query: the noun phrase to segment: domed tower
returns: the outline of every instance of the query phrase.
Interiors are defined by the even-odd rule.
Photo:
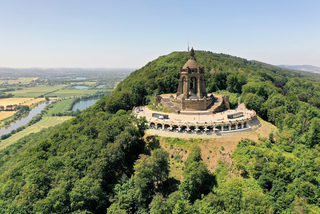
[[[201,99],[206,98],[207,94],[206,92],[206,88],[204,78],[204,67],[201,67],[194,57],[194,49],[192,48],[190,52],[190,57],[189,59],[183,67],[180,67],[180,77],[178,89],[176,96],[180,98],[191,99]]]

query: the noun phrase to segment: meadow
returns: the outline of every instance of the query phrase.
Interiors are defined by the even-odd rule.
[[[33,80],[35,80],[39,78],[37,77],[19,77],[18,79],[10,80],[0,80],[0,84],[6,83],[7,81],[7,84],[28,84]]]
[[[71,116],[66,116],[62,117],[43,117],[42,120],[33,125],[28,127],[20,132],[17,133],[13,135],[7,139],[0,141],[0,150],[1,150],[12,144],[16,142],[23,137],[30,134],[31,133],[35,133],[41,131],[42,129],[57,125],[62,123],[72,118]]]
[[[54,112],[54,114],[61,113],[66,111],[70,103],[73,102],[74,98],[71,99],[69,99],[58,101],[52,104],[53,108],[48,108],[50,109],[46,112],[48,113],[43,116],[51,116]]]
[[[100,89],[94,90],[87,89],[89,90],[87,90],[83,89],[85,90],[73,89],[64,89],[48,94],[48,96],[56,96],[60,98],[70,97],[74,96],[78,96],[88,94],[94,94],[99,91],[104,91]]]
[[[16,99],[17,98],[21,98],[38,97],[45,94],[58,90],[59,90],[66,86],[67,85],[58,85],[52,86],[41,85],[34,87],[24,88],[21,90],[14,91],[8,92],[6,93],[10,93],[14,95]]]

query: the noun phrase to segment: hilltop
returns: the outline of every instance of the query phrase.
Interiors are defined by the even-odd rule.
[[[179,68],[188,60],[189,52],[176,52],[157,58],[129,75],[111,94],[100,99],[96,104],[62,125],[23,138],[0,153],[0,213],[107,213],[176,213],[289,213],[302,211],[316,213],[320,211],[320,182],[319,178],[320,166],[320,129],[320,111],[315,105],[320,102],[319,81],[295,72],[263,63],[232,56],[204,51],[196,51],[195,56],[200,65],[205,66],[205,77],[207,92],[218,92],[230,95],[230,102],[233,107],[239,102],[244,102],[247,108],[255,110],[261,118],[275,125],[274,131],[246,139],[239,139],[239,143],[235,145],[218,148],[211,145],[209,140],[199,139],[160,138],[156,136],[145,136],[145,120],[135,118],[130,111],[135,106],[151,104],[155,94],[170,93],[176,92],[178,82]],[[219,161],[213,168],[208,168],[211,158]],[[200,150],[210,150],[205,153]]]

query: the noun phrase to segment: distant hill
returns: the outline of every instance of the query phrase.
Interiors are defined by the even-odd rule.
[[[320,67],[309,65],[278,65],[278,66],[283,68],[295,70],[307,72],[318,73],[320,73]]]

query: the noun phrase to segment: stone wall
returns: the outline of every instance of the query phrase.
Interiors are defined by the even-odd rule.
[[[192,111],[207,110],[209,106],[211,106],[213,99],[207,99],[193,100],[187,99],[181,98],[183,99],[170,98],[170,101],[181,110],[184,111]]]
[[[230,108],[229,99],[229,95],[221,95],[223,96],[219,95],[220,96],[215,95],[216,100],[217,99],[213,106],[209,109],[210,112],[214,114],[215,113],[221,112],[225,110],[229,110]]]
[[[161,101],[161,96],[157,95],[156,94],[154,98],[156,99],[155,100],[154,105],[157,106]]]

